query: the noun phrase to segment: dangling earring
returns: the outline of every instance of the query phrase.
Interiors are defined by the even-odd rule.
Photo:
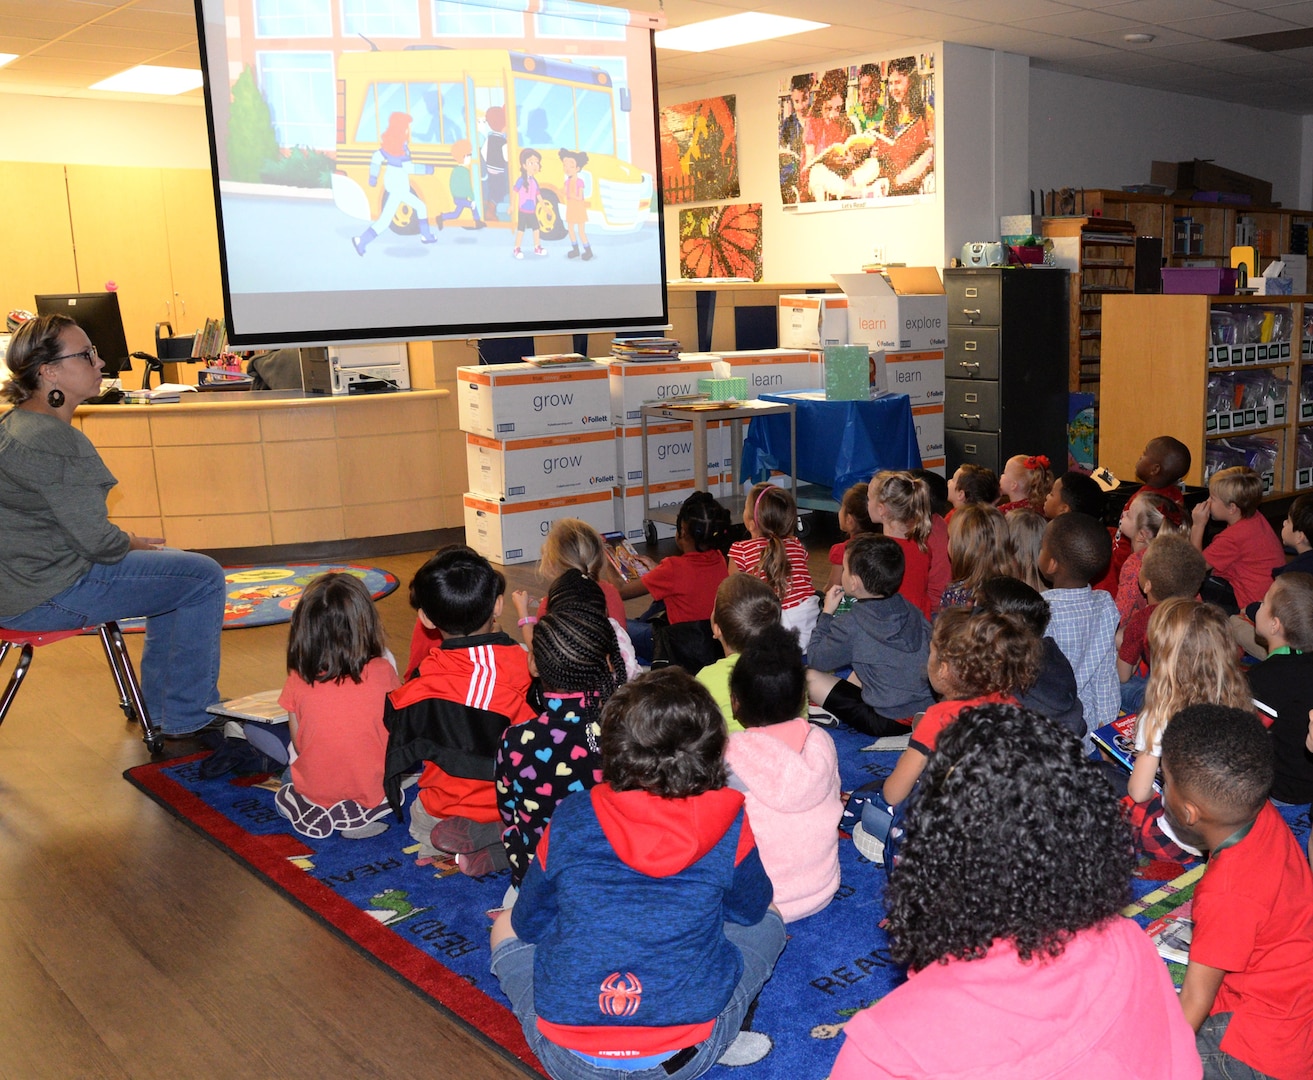
[[[55,387],[48,392],[46,399],[50,408],[55,409],[59,409],[65,402],[65,396],[59,388]]]

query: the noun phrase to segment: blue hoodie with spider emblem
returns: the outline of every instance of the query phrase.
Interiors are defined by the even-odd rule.
[[[683,799],[666,799],[641,791],[616,791],[604,784],[564,799],[540,841],[511,916],[517,937],[534,944],[534,1001],[541,1033],[558,1045],[592,1056],[627,1058],[660,1054],[692,1046],[707,1039],[742,975],[742,958],[722,930],[725,921],[752,926],[765,917],[773,891],[758,854],[739,792],[724,787]]]

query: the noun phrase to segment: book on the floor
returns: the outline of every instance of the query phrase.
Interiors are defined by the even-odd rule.
[[[1164,959],[1181,964],[1188,964],[1193,922],[1191,915],[1192,907],[1192,900],[1187,900],[1184,904],[1170,913],[1153,921],[1146,929],[1159,953]]]
[[[874,751],[878,752],[901,751],[908,749],[910,742],[910,733],[902,735],[892,735],[879,738],[869,745],[862,747],[862,751]]]
[[[209,713],[243,720],[269,724],[283,724],[288,722],[288,712],[278,704],[281,688],[256,693],[219,702],[207,707]]]
[[[632,582],[643,576],[650,568],[641,558],[632,544],[622,532],[616,531],[602,534],[605,555],[622,582]]]

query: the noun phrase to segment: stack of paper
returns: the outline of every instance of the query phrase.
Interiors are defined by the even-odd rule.
[[[612,356],[625,361],[670,361],[679,359],[680,344],[677,340],[660,337],[639,337],[613,340],[611,347]]]

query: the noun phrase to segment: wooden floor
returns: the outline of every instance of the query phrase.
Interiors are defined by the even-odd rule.
[[[83,636],[39,650],[24,686],[0,731],[0,1079],[87,1077],[182,1078],[367,1078],[433,1075],[478,1080],[531,1074],[512,1064],[121,779],[123,770],[150,759],[137,733],[122,720],[97,638]],[[285,677],[286,625],[224,632],[220,688],[226,697],[279,686]],[[414,618],[406,599],[408,579],[431,552],[368,560],[398,575],[402,587],[379,604],[393,651],[404,661]],[[530,566],[508,568],[509,587],[543,591]],[[829,536],[815,538],[813,572],[822,573]],[[141,636],[131,635],[130,647],[138,660]]]

